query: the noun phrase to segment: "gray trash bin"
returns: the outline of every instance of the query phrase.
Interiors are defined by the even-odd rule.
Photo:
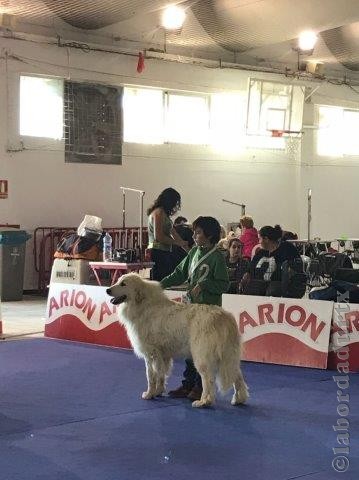
[[[13,301],[22,300],[23,292],[24,271],[26,242],[31,236],[26,231],[22,230],[4,228],[0,230],[0,295],[1,301]]]

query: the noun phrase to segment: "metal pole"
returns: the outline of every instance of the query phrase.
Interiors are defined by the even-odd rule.
[[[241,208],[241,215],[244,216],[245,214],[246,205],[244,204],[242,204],[234,202],[224,199],[222,199],[223,202],[238,206],[242,207]]]
[[[125,228],[125,218],[126,212],[125,214],[126,199],[126,195],[124,187],[122,190],[123,196],[123,202],[122,219],[122,227]]]
[[[143,259],[143,204],[144,196],[145,192],[143,190],[140,194],[140,233],[139,237],[140,249],[140,260],[142,263]]]
[[[307,198],[308,205],[307,222],[308,220],[307,229],[307,237],[308,241],[310,240],[311,232],[311,223],[312,219],[311,210],[311,199],[312,193],[311,189],[308,189],[308,193]]]
[[[140,228],[139,237],[140,259],[142,262],[143,258],[142,248],[143,246],[143,198],[145,194],[145,191],[140,190],[127,187],[121,187],[123,186],[119,187],[122,189],[123,195],[123,228],[125,228],[125,200],[126,202],[125,192],[128,191],[134,192],[139,194],[140,196]]]

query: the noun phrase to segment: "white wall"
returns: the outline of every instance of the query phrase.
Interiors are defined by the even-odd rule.
[[[359,202],[359,156],[329,157],[318,156],[316,149],[316,140],[317,130],[308,129],[303,137],[302,148],[302,159],[299,206],[300,210],[300,230],[302,238],[307,238],[307,209],[306,196],[308,188],[312,188],[312,216],[311,237],[319,237],[323,239],[333,239],[345,234],[348,238],[359,238],[359,215],[357,214]],[[359,95],[348,87],[328,84],[322,84],[312,97],[309,103],[304,105],[304,124],[315,125],[317,120],[315,115],[316,105],[332,105],[359,110]]]
[[[0,83],[1,120],[0,141],[0,178],[9,179],[9,199],[0,201],[0,223],[20,223],[22,228],[32,231],[39,226],[77,226],[86,212],[103,217],[103,225],[121,225],[122,198],[119,189],[120,185],[146,190],[145,201],[146,208],[164,187],[173,186],[181,192],[183,199],[182,214],[192,220],[199,214],[214,214],[222,224],[239,220],[240,209],[222,202],[222,198],[246,204],[248,213],[253,215],[257,226],[279,223],[286,229],[298,231],[302,219],[298,209],[306,181],[302,182],[300,176],[300,165],[295,163],[282,151],[246,150],[234,156],[219,155],[206,147],[177,146],[173,145],[153,146],[125,144],[123,166],[65,164],[63,151],[28,150],[12,153],[6,151],[9,139],[14,147],[17,141],[13,137],[18,111],[17,74],[22,73],[35,73],[117,84],[147,85],[204,92],[233,90],[242,92],[246,99],[249,72],[208,68],[164,62],[158,60],[146,61],[146,68],[142,76],[136,73],[137,58],[132,57],[98,53],[87,53],[77,50],[68,51],[54,46],[0,39],[0,46],[19,59],[9,58],[8,62],[1,60]],[[25,288],[36,288],[36,280],[30,243],[27,254]],[[138,225],[137,197],[128,200],[127,225]],[[272,78],[268,75],[255,73],[255,78]]]

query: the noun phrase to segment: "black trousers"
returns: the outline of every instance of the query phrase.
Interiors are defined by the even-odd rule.
[[[151,279],[156,281],[160,281],[167,276],[172,273],[174,269],[173,260],[173,256],[172,252],[155,249],[151,249],[151,260],[154,264],[151,274]]]
[[[202,380],[200,375],[196,369],[192,360],[193,359],[187,359],[185,360],[186,366],[186,370],[182,373],[184,378],[182,382],[183,386],[189,390],[190,390],[194,387],[197,387],[202,388]]]

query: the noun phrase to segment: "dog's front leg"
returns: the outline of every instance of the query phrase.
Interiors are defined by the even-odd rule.
[[[148,400],[146,399],[151,399],[155,397],[156,395],[156,383],[157,385],[156,373],[154,369],[153,370],[152,360],[147,358],[145,359],[146,369],[146,373],[148,386],[146,391],[142,393],[142,398]]]
[[[171,359],[162,356],[158,356],[154,358],[153,364],[153,368],[155,372],[156,378],[156,396],[160,396],[165,391],[166,385],[166,378],[169,373],[170,369],[171,369],[172,363]]]

